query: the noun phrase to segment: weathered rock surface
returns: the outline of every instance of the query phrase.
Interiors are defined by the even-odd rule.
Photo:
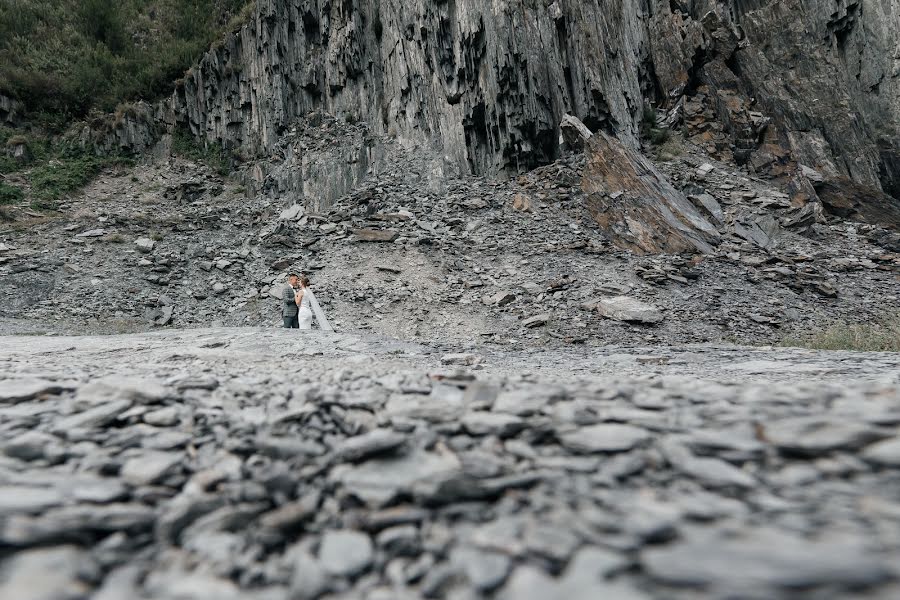
[[[846,179],[837,179],[823,182],[816,186],[817,193],[827,211],[838,216],[868,223],[878,224],[900,231],[900,193],[892,196],[878,190],[858,184]]]
[[[831,178],[845,177],[896,196],[899,179],[897,76],[890,57],[897,42],[897,8],[889,3],[862,10],[855,3],[835,9],[823,0],[804,7],[796,0],[786,4],[698,3],[674,6],[654,0],[648,9],[633,0],[622,0],[615,11],[563,2],[544,4],[516,3],[497,11],[467,0],[446,5],[364,2],[346,10],[316,1],[299,6],[277,1],[260,4],[252,19],[194,67],[168,103],[166,122],[184,122],[198,135],[255,153],[271,149],[295,120],[320,110],[366,122],[373,131],[434,144],[462,171],[480,173],[521,170],[549,162],[558,156],[559,125],[565,113],[577,115],[594,131],[602,127],[614,132],[627,145],[634,147],[645,98],[655,86],[663,93],[658,102],[674,106],[706,97],[730,142],[726,152],[756,169],[784,177],[799,199],[816,195],[798,167],[802,162]],[[318,182],[316,163],[328,169],[331,179],[358,180],[357,166],[377,163],[373,145],[362,140],[354,147],[368,150],[341,157],[315,152],[295,163],[303,174],[288,187],[298,192],[327,191],[333,186]]]
[[[0,469],[0,594],[8,598],[191,599],[378,598],[591,598],[894,597],[898,574],[896,467],[900,462],[900,373],[895,355],[726,346],[558,348],[522,351],[481,349],[477,365],[442,365],[445,347],[401,342],[379,336],[253,328],[217,328],[95,337],[5,336],[0,349],[0,382],[34,391],[35,380],[57,384],[0,406],[0,438],[6,441]],[[128,403],[60,432],[74,407],[93,402],[99,407]]]
[[[625,145],[604,132],[600,131],[587,139],[587,161],[582,181],[582,189],[585,194],[588,210],[600,227],[616,245],[640,254],[656,253],[711,252],[720,239],[716,229],[681,192],[677,190],[654,165],[637,151]]]
[[[663,318],[661,311],[656,307],[627,296],[615,296],[601,299],[596,304],[599,313],[607,318],[619,321],[653,324],[661,322]]]
[[[346,8],[317,0],[299,5],[279,0],[260,4],[252,19],[215,51],[209,53],[185,79],[170,101],[174,114],[200,136],[253,150],[270,149],[291,122],[317,109],[368,123],[374,131],[422,141],[433,140],[459,169],[479,173],[527,168],[548,162],[557,156],[558,123],[565,112],[573,112],[590,125],[612,124],[621,137],[635,143],[642,98],[639,70],[646,60],[646,37],[637,2],[625,0],[613,11],[596,6],[557,2],[548,5],[517,2],[499,9],[471,0],[450,3],[365,1]]]

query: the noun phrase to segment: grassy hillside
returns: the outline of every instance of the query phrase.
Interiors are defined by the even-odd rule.
[[[95,113],[110,113],[122,104],[138,99],[154,100],[171,92],[174,83],[218,39],[249,16],[255,0],[0,0],[0,93],[18,99],[25,106],[26,127],[12,129],[0,125],[0,222],[14,217],[13,209],[53,210],[63,198],[82,187],[105,168],[128,163],[129,157],[101,156],[59,136],[71,122]],[[208,163],[221,174],[227,171],[227,161],[220,147],[202,148],[192,139],[178,137],[174,152]],[[26,146],[25,157],[14,158],[9,149]]]
[[[29,118],[46,128],[59,131],[71,119],[86,116],[91,110],[111,111],[121,102],[142,98],[151,99],[166,94],[176,79],[228,28],[235,26],[249,0],[3,0],[0,4],[0,92],[23,101]]]

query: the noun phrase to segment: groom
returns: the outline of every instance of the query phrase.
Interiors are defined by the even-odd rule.
[[[299,328],[297,294],[299,291],[299,278],[297,273],[292,271],[289,275],[288,279],[289,285],[283,289],[283,318],[284,328]]]

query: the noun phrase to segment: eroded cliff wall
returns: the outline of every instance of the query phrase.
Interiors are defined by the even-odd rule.
[[[594,128],[605,126],[627,140],[634,141],[648,77],[644,69],[648,56],[644,9],[640,0],[612,0],[601,2],[546,2],[531,0],[367,0],[336,2],[328,0],[262,0],[255,18],[205,57],[180,85],[172,100],[173,112],[206,138],[224,140],[257,153],[270,148],[293,120],[317,109],[364,122],[377,133],[395,133],[399,138],[433,142],[465,170],[480,173],[525,169],[550,161],[557,152],[559,120],[569,111]]]
[[[900,197],[900,1],[896,0],[700,0],[654,4],[656,11],[650,21],[653,60],[660,91],[673,99],[699,85],[707,85],[718,100],[718,117],[724,121],[741,150],[743,140],[761,146],[766,133],[787,147],[796,161],[816,169],[828,178],[846,178]],[[738,113],[761,112],[763,127],[750,127],[751,118]],[[769,123],[779,130],[777,135],[764,131]]]
[[[727,154],[757,170],[782,174],[803,163],[830,178],[846,178],[900,196],[900,0],[526,0],[260,0],[254,17],[204,58],[179,84],[168,104],[169,121],[188,124],[194,133],[254,156],[265,156],[295,120],[319,109],[352,121],[364,121],[371,131],[434,146],[462,171],[492,173],[520,171],[550,161],[558,154],[559,122],[565,113],[575,114],[593,130],[604,129],[634,146],[645,99],[668,109],[697,95],[709,104],[729,137]],[[793,183],[803,197],[809,196],[808,185]]]

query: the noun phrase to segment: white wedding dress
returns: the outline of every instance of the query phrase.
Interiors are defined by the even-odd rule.
[[[313,313],[310,307],[310,290],[306,288],[298,310],[298,316],[299,329],[304,330],[308,330],[312,328]]]
[[[314,294],[309,287],[303,289],[304,293],[298,312],[299,329],[306,329],[307,330],[312,328],[312,319],[314,313],[320,330],[327,331],[334,331],[334,330],[317,301]]]

